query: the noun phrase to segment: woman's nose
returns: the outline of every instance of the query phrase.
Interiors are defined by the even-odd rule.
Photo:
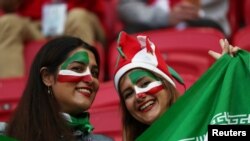
[[[134,96],[136,96],[136,99],[140,100],[146,97],[146,94],[144,93],[138,93]]]
[[[93,78],[91,74],[83,76],[82,81],[85,82],[92,82],[93,80]]]

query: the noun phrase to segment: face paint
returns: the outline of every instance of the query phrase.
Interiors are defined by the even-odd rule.
[[[144,97],[146,95],[144,94],[151,95],[155,94],[163,89],[163,86],[161,81],[155,81],[150,83],[146,86],[148,87],[143,88],[137,87],[139,86],[134,86],[136,95],[138,98]]]
[[[92,75],[91,75],[89,67],[86,68],[85,72],[79,73],[71,70],[67,70],[68,65],[74,62],[78,62],[86,64],[90,63],[89,62],[89,58],[87,52],[83,51],[76,53],[70,57],[62,64],[61,69],[59,72],[58,77],[58,81],[63,82],[76,82],[85,81],[87,82],[92,80]]]
[[[141,70],[136,70],[132,71],[129,75],[129,77],[133,85],[134,84],[135,85],[137,81],[143,77],[149,77],[155,80],[159,80],[150,72],[145,70],[143,70],[139,69]]]
[[[133,85],[134,84],[135,86],[134,87],[136,95],[136,96],[140,98],[141,97],[145,97],[145,94],[150,95],[156,94],[158,92],[163,89],[162,82],[160,81],[154,81],[148,84],[147,87],[143,88],[141,88],[137,86],[136,86],[137,81],[143,77],[149,77],[155,80],[158,80],[157,77],[154,76],[151,72],[144,70],[136,70],[132,72],[129,75],[129,77]]]
[[[60,70],[59,73],[58,77],[58,81],[63,82],[78,82],[83,81],[88,82],[92,80],[92,77],[88,66],[86,70],[86,71],[82,73],[78,73],[70,70]]]
[[[87,52],[85,51],[81,51],[76,53],[70,57],[62,64],[61,69],[62,70],[63,70],[67,69],[68,65],[74,62],[81,62],[87,64],[89,64],[89,57]]]

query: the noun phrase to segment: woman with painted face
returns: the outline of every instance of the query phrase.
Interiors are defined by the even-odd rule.
[[[129,141],[133,141],[140,135],[157,119],[166,112],[173,103],[177,100],[180,95],[175,86],[174,79],[178,81],[179,80],[178,75],[173,75],[172,70],[168,68],[166,63],[153,43],[149,40],[147,36],[137,36],[137,40],[123,32],[120,33],[118,44],[118,49],[120,56],[115,73],[114,82],[117,90],[119,94],[122,112],[122,124],[124,129],[123,136],[124,140]],[[232,55],[240,48],[234,48],[228,44],[227,40],[221,40],[221,45],[223,48],[223,52],[221,54],[211,51],[209,53],[213,58],[218,58],[225,53],[229,53]]]
[[[18,140],[23,141],[66,141],[105,140],[111,140],[111,139],[102,135],[95,135],[91,133],[93,127],[89,122],[89,113],[87,112],[94,100],[99,86],[98,76],[99,72],[99,57],[95,48],[89,45],[80,39],[73,37],[64,36],[53,39],[43,46],[34,59],[27,84],[19,103],[13,116],[6,127],[5,134]]]

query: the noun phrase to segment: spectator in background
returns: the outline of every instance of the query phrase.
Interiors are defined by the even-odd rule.
[[[66,35],[76,36],[81,38],[83,40],[92,45],[93,45],[95,41],[98,41],[105,45],[106,36],[105,38],[106,30],[106,26],[104,20],[104,7],[103,0],[23,0],[23,2],[19,9],[19,12],[22,16],[27,17],[34,21],[40,22],[42,17],[42,9],[45,4],[47,4],[66,3],[68,12],[64,33]]]
[[[0,20],[0,27],[1,25],[0,34],[0,78],[18,77],[24,75],[24,67],[23,50],[24,42],[28,40],[32,40],[46,38],[41,31],[41,25],[42,9],[45,4],[50,4],[59,2],[63,2],[67,4],[68,12],[65,25],[64,35],[69,35],[81,38],[83,40],[92,45],[97,41],[101,43],[105,46],[106,39],[105,34],[106,31],[104,21],[104,15],[103,0],[37,0],[0,0],[0,9],[2,9]]]
[[[188,26],[198,26],[196,27],[202,26],[213,27],[218,29],[222,31],[229,36],[230,30],[226,16],[228,9],[228,0],[203,0],[199,1],[191,0],[120,0],[118,7],[118,12],[122,21],[124,22],[125,26],[125,30],[129,33],[141,32],[142,31],[161,28],[177,26],[182,28]]]
[[[15,13],[20,5],[21,1],[19,0],[0,0],[0,8],[1,12],[0,19],[0,70],[0,78],[16,77],[20,77],[23,76],[25,71],[24,66],[23,52],[24,48],[24,42],[29,40],[33,40],[42,39],[43,37],[41,33],[28,18],[22,17]]]
[[[232,31],[229,23],[227,15],[229,11],[229,0],[201,0],[201,10],[205,11],[204,12],[204,17],[210,19],[211,19],[219,24],[222,28],[224,32],[227,37],[230,37]]]

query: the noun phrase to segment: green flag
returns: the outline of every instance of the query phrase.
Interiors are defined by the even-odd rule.
[[[18,141],[14,139],[6,136],[0,135],[0,141]]]
[[[209,124],[219,124],[217,125],[225,124],[229,125],[240,124],[250,124],[250,108],[249,104],[250,100],[250,55],[247,51],[239,50],[235,57],[230,57],[229,55],[225,55],[218,60],[197,82],[186,91],[184,95],[177,100],[175,104],[146,130],[141,136],[137,138],[137,141],[181,141],[193,141],[197,140],[201,141],[206,139]]]

